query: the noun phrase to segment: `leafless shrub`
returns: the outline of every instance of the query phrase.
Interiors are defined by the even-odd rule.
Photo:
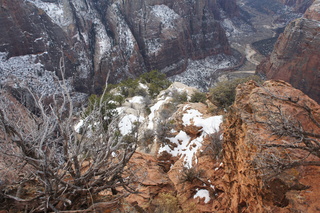
[[[203,152],[204,154],[208,154],[208,155],[212,156],[217,159],[221,158],[223,147],[223,143],[222,132],[220,131],[216,131],[216,132],[208,136],[209,142],[211,142],[207,144]]]
[[[172,130],[175,129],[176,125],[174,120],[165,120],[158,124],[157,126],[156,133],[157,138],[162,142],[166,142],[172,135]]]
[[[121,187],[131,193],[132,191],[128,184],[132,181],[133,173],[125,167],[136,148],[136,142],[127,142],[115,128],[116,119],[108,119],[109,124],[105,123],[106,119],[101,112],[103,103],[97,105],[84,120],[81,135],[75,131],[75,126],[72,101],[70,95],[65,86],[63,77],[61,85],[62,91],[60,103],[55,96],[53,103],[46,109],[43,103],[43,97],[38,97],[33,94],[33,98],[36,106],[39,110],[39,115],[35,116],[29,111],[17,110],[5,96],[1,95],[0,102],[0,127],[4,135],[0,139],[0,153],[3,157],[12,159],[12,165],[17,171],[18,183],[34,183],[35,191],[31,194],[23,195],[17,191],[27,190],[23,184],[16,191],[3,190],[2,196],[23,204],[26,211],[35,212],[42,212],[66,210],[83,208],[95,202],[94,196],[104,191],[110,191],[115,196]],[[24,167],[28,168],[28,173],[22,173]],[[63,70],[63,63],[60,68]],[[31,201],[35,205],[30,205]]]
[[[318,134],[320,129],[319,116],[316,118],[316,113],[311,110],[309,106],[304,103],[299,102],[299,98],[293,98],[271,93],[270,91],[266,90],[269,97],[263,104],[263,112],[260,112],[260,121],[258,118],[257,123],[263,124],[272,134],[269,140],[264,143],[259,144],[260,150],[253,162],[253,165],[262,172],[264,179],[269,179],[288,169],[300,166],[307,166],[309,165],[320,166],[320,134]],[[300,120],[282,107],[278,102],[289,104],[302,111],[298,114],[303,115],[304,120]],[[302,125],[302,122],[308,123],[309,128],[311,125],[314,129],[306,128],[306,126]]]
[[[180,180],[181,183],[189,182],[191,183],[195,180],[201,180],[201,174],[202,176],[204,172],[203,170],[199,170],[195,168],[191,167],[192,168],[186,168],[184,167],[181,173]]]

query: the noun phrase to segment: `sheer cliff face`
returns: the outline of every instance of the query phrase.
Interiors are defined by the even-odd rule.
[[[220,25],[220,12],[224,11],[230,16],[238,15],[235,0],[229,0],[227,5],[224,1],[206,0],[193,1],[179,0],[175,1],[155,0],[124,1],[116,0],[112,1],[98,0],[30,0],[22,1],[14,0],[10,1],[2,0],[0,4],[1,8],[0,22],[3,30],[0,34],[0,52],[2,52],[2,66],[5,73],[12,72],[12,60],[26,60],[22,57],[27,55],[32,58],[24,68],[23,73],[28,72],[28,76],[33,75],[30,71],[33,64],[39,64],[36,73],[42,72],[51,77],[39,80],[43,83],[50,78],[53,86],[53,77],[46,71],[58,71],[58,64],[63,51],[66,67],[67,77],[72,77],[71,83],[77,91],[86,92],[92,89],[100,91],[109,72],[110,74],[110,82],[116,82],[127,77],[133,77],[149,70],[156,69],[160,70],[168,75],[184,72],[189,58],[198,59],[214,54],[223,53],[230,54],[230,48],[224,31]]]
[[[259,85],[251,81],[237,87],[236,92],[236,99],[225,119],[224,126],[224,170],[225,174],[222,179],[224,183],[220,189],[224,192],[219,198],[222,212],[290,212],[294,209],[298,212],[316,212],[319,194],[319,186],[318,181],[320,168],[312,166],[287,167],[287,170],[281,170],[278,163],[288,157],[290,162],[305,160],[319,160],[318,156],[314,159],[311,154],[301,149],[295,149],[299,146],[294,134],[277,135],[276,131],[281,130],[287,131],[285,121],[290,123],[290,128],[298,127],[307,132],[319,133],[320,107],[316,102],[284,81],[271,80]],[[283,116],[288,118],[277,123],[275,131],[270,126]],[[295,144],[293,149],[289,148],[280,148],[285,144]],[[276,144],[273,148],[270,144]]]
[[[266,74],[267,78],[272,79],[281,79],[290,83],[295,87],[301,90],[318,102],[320,102],[320,87],[319,83],[320,77],[320,42],[319,31],[320,18],[319,14],[320,6],[320,1],[316,0],[313,4],[306,12],[303,17],[292,22],[287,26],[283,34],[279,38],[269,59],[265,61],[257,68],[257,72]]]

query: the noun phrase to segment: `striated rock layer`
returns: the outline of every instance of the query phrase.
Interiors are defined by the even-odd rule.
[[[53,77],[43,78],[53,71],[59,76],[60,70],[59,64],[61,56],[64,55],[66,76],[70,77],[70,83],[77,91],[84,92],[101,91],[108,73],[110,73],[110,82],[117,82],[128,77],[134,77],[144,72],[157,69],[170,76],[184,71],[187,65],[188,59],[201,59],[207,56],[221,53],[230,54],[230,47],[224,31],[220,25],[221,13],[225,13],[230,17],[238,15],[238,8],[234,0],[224,1],[207,0],[191,1],[179,0],[175,1],[155,0],[125,1],[115,0],[111,1],[99,0],[54,0],[50,1],[40,0],[13,1],[0,0],[0,21],[2,30],[0,34],[0,50],[1,74],[9,78],[8,73],[22,79],[30,78],[37,79],[39,83],[54,85]],[[19,67],[15,61],[25,64],[24,67]]]
[[[268,79],[281,79],[288,82],[305,93],[318,102],[320,102],[320,86],[319,82],[320,78],[320,35],[319,37],[320,29],[320,18],[319,14],[320,6],[320,1],[316,0],[310,8],[308,9],[303,17],[292,22],[287,26],[283,34],[280,35],[273,51],[268,59],[260,64],[257,69],[257,73],[262,73],[266,75]]]
[[[262,86],[258,86],[255,82],[249,81],[248,83],[238,86],[237,91],[236,100],[229,113],[224,124],[225,131],[224,136],[224,170],[225,174],[222,180],[223,184],[220,185],[222,193],[218,198],[215,203],[219,208],[220,212],[292,212],[293,209],[299,212],[315,212],[319,210],[319,205],[315,198],[319,196],[319,185],[317,180],[320,175],[320,168],[312,166],[299,166],[287,170],[283,170],[273,173],[279,168],[276,160],[272,161],[266,157],[282,156],[281,153],[285,153],[293,162],[297,158],[308,158],[311,156],[302,150],[291,149],[279,150],[269,148],[262,148],[270,142],[276,144],[293,143],[297,140],[291,135],[275,136],[275,132],[271,131],[270,123],[275,120],[279,119],[280,115],[275,117],[274,111],[278,109],[282,112],[287,115],[291,122],[300,122],[300,128],[307,132],[320,133],[319,120],[320,106],[314,101],[300,91],[283,81],[267,81]],[[263,166],[270,164],[269,171],[256,162],[260,161]],[[275,127],[281,129],[281,124]],[[319,158],[313,158],[313,160],[319,161]]]

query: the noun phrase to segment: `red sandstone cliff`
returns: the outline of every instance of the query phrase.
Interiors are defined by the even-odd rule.
[[[303,17],[292,22],[287,26],[283,34],[280,35],[273,51],[268,59],[260,64],[257,69],[257,73],[264,73],[268,79],[280,79],[288,82],[305,93],[318,102],[320,102],[320,86],[319,82],[320,78],[320,39],[319,34],[320,30],[319,25],[320,27],[320,1],[316,0],[310,8],[308,9]]]
[[[297,144],[296,139],[292,134],[277,136],[276,131],[284,127],[280,122],[273,128],[269,125],[281,117],[277,112],[279,108],[289,118],[290,122],[299,122],[301,130],[313,132],[315,134],[320,134],[320,128],[319,124],[320,118],[320,106],[314,101],[298,90],[293,88],[289,84],[282,81],[267,81],[262,86],[258,86],[255,82],[251,81],[238,87],[237,90],[236,100],[228,116],[226,117],[224,139],[224,171],[225,173],[221,190],[224,192],[218,198],[216,204],[220,203],[219,212],[291,212],[294,210],[298,212],[315,212],[319,211],[319,206],[316,199],[319,195],[319,185],[318,180],[320,176],[320,168],[311,166],[299,166],[288,169],[278,170],[280,163],[287,154],[292,162],[302,158],[308,158],[308,153],[296,147],[302,144]],[[279,148],[283,143],[295,144],[296,148],[289,149],[283,149]],[[278,148],[271,148],[267,146],[271,143],[279,145]],[[319,162],[319,157],[312,157],[312,159]]]
[[[316,199],[320,196],[318,180],[320,176],[320,154],[306,152],[308,145],[297,142],[297,127],[305,132],[313,133],[311,137],[305,137],[319,142],[320,134],[320,106],[313,100],[284,81],[276,81],[272,80],[260,85],[252,81],[238,86],[236,100],[231,109],[225,117],[224,126],[224,139],[222,160],[215,158],[212,152],[207,152],[206,144],[211,141],[205,141],[193,165],[193,174],[188,181],[182,181],[186,171],[184,159],[173,157],[169,154],[161,154],[158,158],[139,153],[131,160],[141,166],[141,172],[150,172],[140,186],[141,193],[131,195],[128,202],[139,206],[149,212],[159,208],[158,202],[164,202],[163,205],[168,205],[161,197],[161,192],[170,193],[171,207],[175,207],[182,212],[249,212],[317,212],[320,208]],[[180,107],[175,119],[177,125],[185,131],[187,135],[193,138],[197,137],[199,129],[193,125],[184,127],[179,119],[183,112]],[[194,197],[198,190],[208,191],[208,200]],[[206,113],[206,109],[198,105],[192,105],[193,109]],[[282,149],[280,145],[290,145],[292,143],[295,147]],[[142,159],[148,159],[146,166]],[[156,165],[161,165],[162,169]]]

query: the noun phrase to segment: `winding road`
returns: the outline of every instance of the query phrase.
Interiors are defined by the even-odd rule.
[[[257,52],[252,48],[250,44],[247,44],[246,47],[245,51],[246,57],[247,60],[252,63],[256,65],[259,65],[260,62],[254,59],[254,56]]]

